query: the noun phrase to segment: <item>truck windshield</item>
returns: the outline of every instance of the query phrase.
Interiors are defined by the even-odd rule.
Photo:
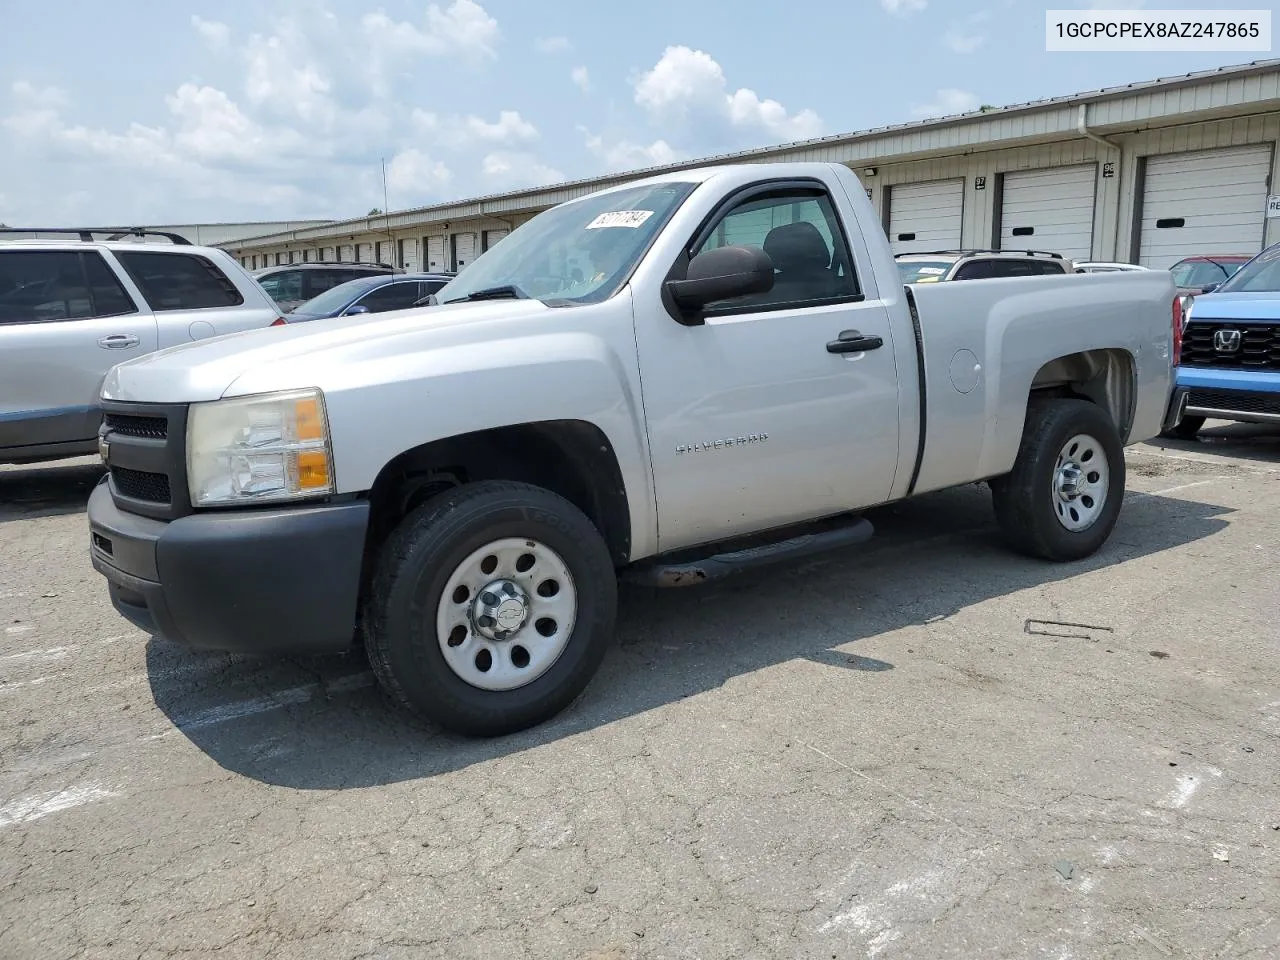
[[[1270,248],[1239,268],[1231,277],[1218,288],[1218,292],[1280,292],[1280,243]]]
[[[953,264],[945,261],[897,261],[902,284],[907,284],[929,282],[938,282],[947,272]]]
[[[524,295],[557,305],[595,303],[611,297],[627,279],[655,237],[697,184],[684,182],[665,182],[606,193],[566,203],[539,214],[475,260],[435,295],[440,304],[463,301],[475,294],[494,295],[499,289],[510,288],[512,296]]]

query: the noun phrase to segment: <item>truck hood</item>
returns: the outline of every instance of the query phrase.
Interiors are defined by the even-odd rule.
[[[428,349],[472,345],[507,335],[507,327],[522,327],[543,319],[552,309],[533,299],[460,303],[387,313],[384,318],[371,320],[369,316],[327,318],[299,324],[271,327],[181,344],[117,365],[107,376],[102,387],[102,399],[128,402],[177,403],[210,401],[226,396],[260,392],[251,384],[242,389],[236,382],[250,372],[270,370],[271,390],[325,385],[344,364],[398,357]]]
[[[1210,319],[1248,321],[1280,321],[1280,292],[1260,292],[1256,293],[1214,293],[1195,297],[1192,304],[1192,320]]]

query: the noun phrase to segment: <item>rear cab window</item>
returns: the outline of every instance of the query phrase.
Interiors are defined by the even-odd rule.
[[[898,261],[897,265],[899,270],[901,282],[905,284],[939,282],[945,276],[952,266],[952,261]]]
[[[244,298],[231,280],[208,258],[195,254],[163,252],[117,251],[115,255],[155,311],[166,311],[221,308],[242,305]]]
[[[962,266],[957,270],[954,280],[965,280],[1065,274],[1065,265],[1059,261],[1049,260],[1002,258],[973,261]]]
[[[0,253],[0,324],[39,323],[124,315],[138,312],[138,308],[100,254],[95,251],[35,251],[13,250]]]

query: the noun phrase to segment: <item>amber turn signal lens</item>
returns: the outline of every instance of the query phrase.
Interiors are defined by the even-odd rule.
[[[326,488],[330,482],[328,459],[326,454],[322,451],[305,451],[297,453],[297,469],[298,485],[300,490],[316,490]]]
[[[324,438],[323,424],[318,400],[314,398],[308,398],[295,401],[295,415],[297,435],[298,440],[319,440]]]

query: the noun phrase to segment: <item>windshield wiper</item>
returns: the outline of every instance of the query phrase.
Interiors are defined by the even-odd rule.
[[[461,297],[443,301],[443,303],[449,303],[498,299],[529,299],[528,294],[514,284],[504,284],[478,290]]]

